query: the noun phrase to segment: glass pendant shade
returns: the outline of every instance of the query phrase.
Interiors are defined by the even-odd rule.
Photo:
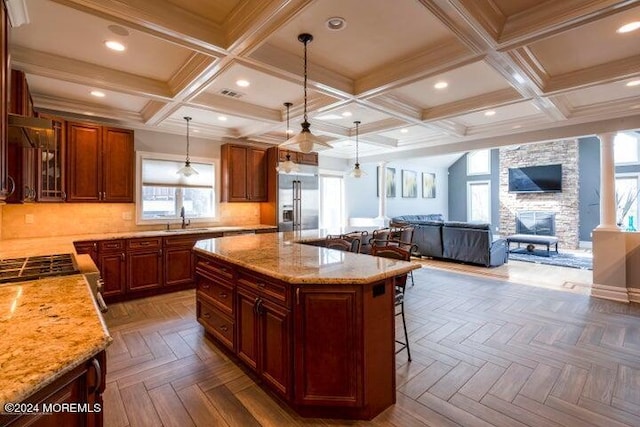
[[[359,159],[359,145],[358,147],[359,141],[358,142],[359,129],[360,121],[353,121],[356,126],[356,161],[354,167],[350,172],[349,174],[351,177],[358,178],[368,175],[365,171],[360,168]]]
[[[187,136],[186,156],[185,165],[176,172],[178,174],[187,177],[200,174],[191,166],[189,154],[189,123],[192,118],[190,117],[184,117],[184,119],[187,123],[187,132],[186,136]]]
[[[281,147],[304,153],[308,153],[324,149],[332,148],[331,146],[320,138],[311,133],[307,115],[307,44],[313,40],[313,36],[311,34],[303,33],[298,36],[298,40],[304,44],[304,120],[301,125],[302,129],[300,133],[290,138],[279,146]]]
[[[292,173],[296,173],[300,171],[299,165],[292,161],[290,154],[287,153],[285,162],[281,162],[276,168],[276,171],[279,172],[288,174]],[[286,135],[290,134],[289,123],[289,116],[290,108],[293,104],[289,102],[285,102],[284,105],[286,108],[286,122],[287,126]]]
[[[299,165],[292,161],[289,154],[287,154],[286,159],[286,161],[281,163],[277,168],[276,166],[276,171],[288,174],[292,173],[296,173],[300,171]]]

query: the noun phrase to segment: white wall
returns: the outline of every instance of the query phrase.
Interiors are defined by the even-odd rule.
[[[387,198],[387,216],[391,218],[398,215],[440,213],[448,218],[448,172],[447,167],[439,168],[425,165],[417,161],[387,162],[387,167],[396,168],[396,198]],[[378,213],[378,202],[376,181],[377,177],[377,164],[369,163],[360,166],[368,175],[359,179],[345,177],[345,185],[347,218],[358,217],[376,217]],[[402,169],[416,171],[418,179],[418,198],[402,198],[401,173]],[[422,198],[422,172],[436,173],[436,197],[432,199]]]

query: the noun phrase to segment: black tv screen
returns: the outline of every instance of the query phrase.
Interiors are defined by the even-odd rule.
[[[508,173],[509,171],[508,191],[513,193],[544,192],[562,192],[562,164],[555,164],[553,165],[536,166],[519,168],[509,168]]]

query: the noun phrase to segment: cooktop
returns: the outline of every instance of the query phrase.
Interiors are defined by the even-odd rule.
[[[53,276],[76,274],[79,273],[74,255],[71,252],[66,254],[60,254],[7,259],[0,260],[0,283],[12,282],[30,280]]]

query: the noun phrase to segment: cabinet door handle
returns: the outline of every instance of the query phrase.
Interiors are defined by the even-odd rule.
[[[146,241],[144,242],[139,242],[139,245],[142,246],[148,246],[152,243],[147,241]]]
[[[209,319],[211,316],[209,312],[204,312],[203,315],[204,318]]]
[[[67,195],[65,191],[61,191],[61,197],[64,201],[65,200],[67,199]]]
[[[300,288],[298,288],[300,287],[296,288],[296,304],[299,305],[300,303]]]
[[[125,254],[123,253],[121,253],[121,260],[124,261],[125,261]]]
[[[211,287],[210,284],[203,284],[202,287],[204,289],[209,289]]]
[[[226,332],[228,331],[228,327],[225,325],[221,325],[220,328],[220,330],[224,331],[222,332]]]
[[[254,303],[253,310],[256,316],[260,315],[259,314],[258,310],[258,306],[260,299],[259,297],[256,297],[254,301]]]
[[[224,292],[220,292],[219,294],[221,298],[226,299],[228,295],[228,294]]]
[[[91,362],[91,363],[95,370],[96,378],[95,380],[96,384],[92,391],[91,390],[90,394],[96,393],[94,392],[98,391],[101,386],[102,378],[102,374],[101,367],[99,361],[95,358],[93,358]]]
[[[162,255],[162,249],[159,249],[158,252],[158,256],[161,257]]]
[[[259,298],[257,302],[256,309],[256,311],[258,315],[262,315],[263,313],[262,306],[263,302],[261,298]]]
[[[97,252],[97,243],[94,242],[93,245],[93,250],[96,250]]]
[[[257,284],[256,282],[257,286],[261,288],[265,288],[266,286],[267,285],[263,282],[257,282]]]

